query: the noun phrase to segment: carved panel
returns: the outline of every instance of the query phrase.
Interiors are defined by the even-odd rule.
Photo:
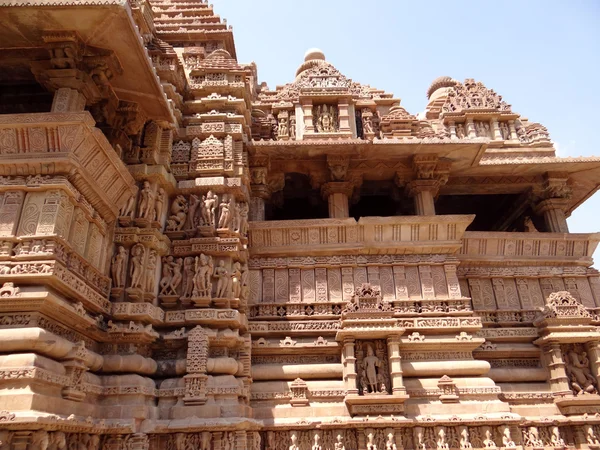
[[[342,283],[341,272],[339,268],[327,268],[327,284],[329,292],[329,300],[333,302],[338,302],[342,300]]]
[[[302,289],[300,269],[295,269],[289,268],[289,286],[290,302],[302,302]]]
[[[248,301],[252,304],[259,303],[262,298],[262,270],[249,270],[249,297]]]
[[[352,267],[344,267],[341,269],[342,275],[342,292],[343,300],[346,301],[350,300],[353,296],[354,292],[353,271]],[[598,284],[600,287],[600,282]]]
[[[576,278],[576,285],[578,290],[580,294],[581,300],[585,307],[594,308],[595,304],[593,296],[590,285],[588,279],[583,277]]]
[[[419,272],[418,267],[414,266],[407,266],[405,269],[408,294],[411,299],[416,298],[421,298],[421,283],[419,277]]]
[[[302,302],[314,302],[316,297],[315,292],[315,274],[313,269],[301,269]]]
[[[393,266],[394,279],[395,289],[395,293],[396,299],[400,300],[404,300],[409,298],[407,281],[406,279],[405,268],[402,266]]]
[[[288,283],[288,271],[285,269],[275,269],[275,302],[286,302],[289,300]]]
[[[275,298],[275,276],[274,269],[263,269],[262,286],[262,301],[266,303],[270,303],[274,302]]]
[[[26,195],[20,219],[17,234],[19,236],[30,236],[35,235],[45,198],[46,192],[30,192]]]
[[[328,301],[327,271],[327,269],[323,268],[315,268],[315,277],[316,289],[315,287],[316,295],[316,302],[324,302]]]
[[[394,279],[392,267],[388,266],[383,266],[379,268],[381,291],[383,299],[388,300],[395,300],[395,292]]]

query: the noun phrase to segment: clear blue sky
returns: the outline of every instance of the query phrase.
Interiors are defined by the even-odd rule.
[[[475,2],[404,0],[210,0],[214,5],[215,11],[233,27],[239,62],[257,62],[260,81],[266,81],[270,88],[292,81],[307,48],[317,47],[323,50],[328,60],[350,79],[394,93],[408,111],[415,114],[423,110],[427,101],[425,93],[432,80],[441,75],[447,75],[457,79],[474,78],[500,94],[520,114],[547,127],[560,156],[600,156],[600,116],[600,1],[555,0],[483,1]],[[570,232],[600,231],[600,192],[569,217]]]

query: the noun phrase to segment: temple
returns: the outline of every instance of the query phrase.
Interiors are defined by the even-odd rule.
[[[410,114],[393,94],[352,80],[329,63],[321,50],[311,48],[290,72],[288,84],[271,89],[259,80],[256,64],[238,63],[232,29],[202,0],[0,0],[0,435],[0,450],[303,450],[600,449],[600,278],[591,261],[600,233],[570,234],[566,218],[600,187],[600,157],[558,158],[546,127],[515,112],[509,103],[480,81],[435,78],[423,98],[424,111]]]

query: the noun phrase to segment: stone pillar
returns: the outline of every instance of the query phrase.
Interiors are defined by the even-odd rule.
[[[388,355],[390,372],[392,393],[394,395],[402,395],[406,394],[406,389],[403,384],[403,372],[401,368],[400,343],[400,336],[391,336],[387,338],[388,350]]]
[[[492,134],[494,140],[502,140],[502,135],[500,131],[499,124],[497,118],[492,118],[491,120]]]
[[[330,182],[322,185],[321,191],[324,198],[327,199],[329,207],[329,218],[345,218],[349,217],[349,198],[352,194],[353,188],[353,184],[349,182]]]
[[[456,134],[456,125],[454,121],[450,121],[449,123],[449,127],[450,135],[451,139],[458,139],[457,135]]]
[[[565,365],[562,355],[560,344],[556,343],[551,343],[543,347],[544,355],[549,372],[549,381],[552,393],[559,396],[566,394],[571,394],[572,392],[569,386]]]
[[[434,197],[437,193],[440,184],[438,180],[432,179],[427,180],[413,180],[408,184],[409,196],[414,197],[416,215],[436,215],[435,210]]]
[[[64,87],[66,88],[60,88],[55,91],[52,105],[51,112],[79,112],[84,110],[86,102],[85,97],[77,90]]]
[[[351,132],[349,112],[349,106],[347,98],[339,101],[338,107],[339,129],[340,132],[347,132],[347,133]],[[354,120],[354,117],[351,118]]]
[[[315,128],[313,122],[313,113],[312,109],[313,109],[312,101],[309,99],[303,99],[301,102],[304,122],[303,127],[303,134],[307,134],[315,133]]]
[[[564,211],[567,205],[567,200],[562,198],[550,198],[540,202],[535,208],[536,214],[543,214],[546,226],[548,232],[563,233],[567,233],[569,232],[565,214]]]
[[[354,350],[355,350],[355,338],[346,338],[343,342],[343,347],[345,368],[345,375],[346,389],[349,394],[358,394],[357,382],[356,361]]]
[[[475,138],[478,136],[477,135],[473,120],[472,118],[467,118],[466,121],[466,129],[467,137],[470,138]]]
[[[515,125],[515,121],[513,120],[509,120],[510,139],[513,140],[518,140],[518,137]]]
[[[249,204],[249,221],[265,221],[265,199],[261,197],[257,196],[251,196]]]
[[[599,387],[600,385],[600,342],[596,341],[586,342],[585,347],[588,357],[590,361],[590,368],[592,373],[595,377]]]

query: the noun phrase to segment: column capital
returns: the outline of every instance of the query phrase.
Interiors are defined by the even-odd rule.
[[[335,181],[333,182],[324,183],[321,187],[321,193],[324,199],[328,199],[330,195],[338,193],[346,195],[347,197],[351,197],[354,189],[354,185],[352,182],[344,181]]]
[[[556,210],[560,210],[564,212],[568,206],[568,199],[564,198],[549,198],[539,202],[538,204],[534,206],[534,210],[536,214],[542,214],[548,211]]]
[[[440,181],[436,179],[416,179],[418,180],[413,180],[407,183],[406,186],[408,196],[412,197],[420,193],[425,191],[430,192],[435,197],[437,194],[441,185]]]

